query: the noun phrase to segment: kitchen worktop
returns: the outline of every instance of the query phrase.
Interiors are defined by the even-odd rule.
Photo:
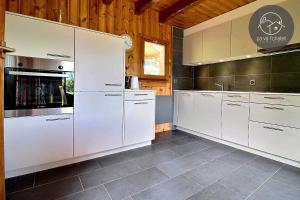
[[[283,93],[267,92],[262,92],[248,91],[250,92],[242,91],[222,91],[206,90],[172,90],[175,92],[195,92],[212,93],[235,93],[240,94],[238,93],[243,94],[248,93],[257,94],[261,94],[278,95],[292,95],[299,96],[300,94],[300,93]]]

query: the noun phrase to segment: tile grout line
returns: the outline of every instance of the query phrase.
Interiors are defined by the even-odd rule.
[[[110,194],[104,184],[102,184],[105,190],[108,195],[109,199],[112,200],[112,198]]]
[[[268,178],[257,188],[244,199],[247,200],[252,196],[264,186],[268,181],[272,179],[272,176],[273,178],[275,174],[281,169],[285,166],[285,164],[283,165],[278,169]]]
[[[77,177],[79,180],[81,187],[82,187],[82,191],[85,191],[85,189],[84,189],[82,181],[79,175],[77,175]]]

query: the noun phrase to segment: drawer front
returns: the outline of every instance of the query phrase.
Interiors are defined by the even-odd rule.
[[[265,104],[257,104],[251,103],[250,106],[250,120],[253,121],[267,123],[291,127],[300,128],[300,116],[299,118],[300,112],[300,107],[290,106],[273,105]]]
[[[249,127],[249,146],[252,148],[276,155],[296,161],[300,161],[300,150],[299,146],[300,136],[300,129],[297,129],[265,124],[262,123],[250,122]]]
[[[289,105],[300,106],[300,94],[299,96],[295,95],[291,95],[275,94],[250,94],[250,102],[255,103],[264,103],[268,104],[285,105]]]
[[[243,102],[249,102],[249,93],[224,93],[223,98],[223,100],[228,101]]]
[[[147,91],[143,92],[144,91],[132,91],[128,92],[125,92],[125,100],[150,100],[155,99],[155,92],[151,92]]]

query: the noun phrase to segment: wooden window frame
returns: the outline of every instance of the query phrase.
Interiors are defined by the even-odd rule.
[[[149,80],[166,80],[168,79],[169,71],[169,51],[168,51],[170,43],[164,40],[155,39],[147,37],[142,37],[141,39],[141,43],[140,62],[140,79]],[[154,43],[161,45],[163,45],[165,48],[165,61],[164,74],[163,76],[153,75],[145,75],[144,72],[144,54],[145,42],[149,42]]]

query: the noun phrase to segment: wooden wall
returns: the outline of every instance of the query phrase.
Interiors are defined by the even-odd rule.
[[[4,55],[2,51],[0,49],[0,199],[5,199],[5,195],[4,168],[4,129],[3,131],[4,126],[3,125],[4,121],[3,120],[4,112],[3,99],[4,101],[3,95],[4,85],[3,78],[4,74],[3,70],[4,60]],[[4,38],[4,16],[5,18],[4,12],[5,6],[5,2],[4,0],[0,0],[0,44],[1,44]]]
[[[167,49],[170,56],[168,64],[169,70],[168,81],[153,81],[145,80],[141,81],[142,87],[146,89],[156,89],[158,95],[168,96],[171,95],[171,79],[172,42],[172,28],[170,25],[160,24],[158,12],[151,9],[149,9],[139,16],[134,13],[134,0],[113,0],[113,3],[107,6],[103,4],[103,0],[19,0],[6,0],[6,10],[9,11],[41,18],[57,21],[59,11],[62,15],[62,21],[65,23],[100,31],[120,35],[125,33],[131,35],[134,40],[134,51],[127,53],[126,66],[127,75],[139,75],[140,71],[140,41],[141,37],[150,37],[154,39],[166,40],[169,44]]]

